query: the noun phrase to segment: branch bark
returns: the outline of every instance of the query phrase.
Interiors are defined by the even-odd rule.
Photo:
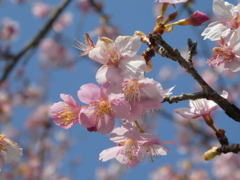
[[[211,100],[218,104],[225,112],[228,116],[235,120],[235,121],[240,122],[240,109],[235,106],[235,105],[230,103],[229,101],[222,97],[207,84],[198,73],[191,62],[191,59],[186,60],[184,59],[176,48],[172,48],[170,45],[165,42],[160,34],[154,34],[150,33],[149,35],[149,39],[151,43],[151,46],[148,46],[163,57],[166,57],[175,61],[179,63],[199,84],[202,88],[203,89],[201,93],[202,93],[201,98],[205,98],[209,100]],[[190,47],[189,50],[190,58],[196,53],[196,47],[191,47],[192,46],[196,46],[196,43],[188,43]],[[172,100],[171,102],[177,102],[181,100],[189,100],[190,96],[185,96],[183,97],[175,97],[176,101]],[[196,93],[193,97],[193,94],[192,97],[196,98]],[[161,47],[157,46],[159,45],[163,46]],[[190,51],[195,50],[192,52]]]
[[[56,8],[49,19],[46,23],[32,39],[28,42],[25,45],[19,52],[19,53],[15,55],[11,58],[13,60],[9,63],[7,63],[6,67],[0,80],[0,84],[1,84],[6,80],[13,69],[17,64],[23,55],[28,51],[33,48],[37,47],[40,42],[42,38],[44,38],[51,28],[54,21],[58,18],[60,14],[67,6],[72,0],[63,0]]]

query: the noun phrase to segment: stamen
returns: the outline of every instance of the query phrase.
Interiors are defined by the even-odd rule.
[[[76,119],[78,116],[79,111],[78,108],[70,107],[69,109],[69,106],[65,105],[66,106],[61,106],[65,109],[57,113],[59,114],[58,118],[61,119],[60,122],[63,125],[67,125],[71,123],[72,123],[72,121]]]
[[[135,106],[135,104],[136,100],[139,104],[140,102],[140,85],[137,80],[133,79],[132,79],[128,81],[124,81],[126,82],[122,83],[123,91],[125,98],[127,101],[132,102],[133,102]]]

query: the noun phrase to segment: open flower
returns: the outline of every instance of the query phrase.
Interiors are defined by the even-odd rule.
[[[190,108],[179,108],[174,110],[175,112],[179,114],[183,117],[189,119],[194,119],[200,117],[209,116],[209,114],[213,111],[218,108],[216,103],[210,100],[204,99],[199,99],[195,100],[190,100],[190,104],[189,102]],[[222,95],[221,96],[225,98],[227,98],[228,94],[226,91],[223,91]]]
[[[19,161],[20,157],[22,154],[22,148],[19,147],[16,143],[11,140],[7,138],[0,132],[0,172],[4,164],[5,163],[11,163],[15,161]]]
[[[105,84],[113,82],[117,84],[121,84],[124,77],[125,78],[138,78],[142,76],[147,69],[145,61],[141,56],[135,55],[139,49],[141,44],[139,36],[129,37],[131,36],[118,36],[115,42],[112,40],[104,37],[100,37],[97,43],[95,48],[89,52],[89,57],[94,60],[104,65],[98,70],[96,76],[97,82],[101,85],[105,85]]]
[[[210,67],[215,66],[219,66],[220,64],[224,64],[224,69],[227,70],[231,70],[229,71],[235,72],[240,70],[240,29],[238,29],[230,38],[226,43],[226,40],[221,37],[221,39],[219,42],[220,47],[215,47],[213,48],[214,54],[210,57],[212,58],[208,59],[207,64],[209,64]]]
[[[213,41],[219,40],[221,36],[224,38],[230,35],[236,31],[239,28],[240,24],[240,15],[239,6],[235,6],[229,3],[222,0],[214,0],[213,3],[213,11],[214,13],[217,17],[217,21],[210,23],[208,26],[201,35],[206,37],[203,38],[206,39],[208,39],[207,38]]]
[[[61,94],[60,96],[61,98],[64,102],[61,101],[57,103],[54,103],[51,107],[52,118],[54,119],[54,123],[61,126],[63,128],[68,129],[75,125],[78,122],[79,116],[78,117],[81,107],[75,100],[71,95]]]
[[[83,106],[80,112],[79,117],[79,123],[90,131],[97,131],[103,134],[106,134],[111,132],[114,127],[115,122],[113,118],[118,118],[123,119],[127,117],[129,115],[130,107],[129,103],[125,100],[124,99],[122,94],[116,94],[112,93],[111,88],[105,89],[106,88],[101,88],[94,84],[86,84],[82,86],[81,86],[79,91],[78,92],[78,96],[80,100],[84,103],[89,104],[88,106]]]
[[[160,83],[157,82],[152,79],[146,78],[143,78],[139,79],[125,79],[122,84],[122,88],[124,95],[125,99],[129,102],[131,106],[131,110],[129,115],[126,120],[133,121],[134,121],[138,119],[144,114],[147,109],[158,109],[162,107],[162,102],[164,98],[164,91]]]
[[[110,136],[110,140],[114,141],[118,145],[116,147],[110,148],[105,150],[101,152],[99,156],[99,160],[106,161],[115,158],[121,163],[128,166],[129,167],[133,167],[137,165],[140,161],[145,159],[146,158],[153,162],[153,158],[156,158],[160,156],[165,155],[170,151],[168,147],[163,144],[173,144],[173,142],[169,142],[159,141],[160,137],[156,135],[146,134],[148,133],[142,133],[138,132],[137,128],[133,126],[129,123],[127,123],[120,127],[113,130]]]

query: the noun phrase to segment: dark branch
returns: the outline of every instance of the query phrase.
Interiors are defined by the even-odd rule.
[[[234,105],[230,103],[226,99],[222,97],[216,92],[205,82],[192,65],[191,60],[188,60],[188,61],[184,59],[176,48],[173,48],[165,42],[160,34],[153,34],[149,33],[149,39],[151,43],[151,48],[157,53],[164,57],[166,57],[173,60],[178,62],[182,67],[186,69],[186,70],[199,84],[202,88],[206,99],[211,100],[218,104],[225,112],[227,115],[236,121],[240,122],[240,110]],[[190,43],[190,54],[194,54],[196,43]],[[162,47],[161,48],[157,45],[161,45]]]
[[[51,16],[44,26],[40,29],[38,34],[34,37],[27,43],[26,44],[18,54],[12,57],[12,61],[8,64],[6,66],[3,74],[1,78],[0,83],[1,84],[5,81],[13,69],[17,64],[21,57],[28,51],[33,48],[37,47],[40,42],[42,38],[44,38],[51,28],[53,23],[58,17],[60,14],[67,6],[72,0],[62,0],[64,1],[60,4],[58,6],[52,14]]]
[[[199,99],[204,98],[206,97],[203,91],[202,91],[198,93],[193,93],[189,94],[183,93],[182,94],[177,96],[173,96],[169,95],[164,98],[163,102],[169,102],[170,104],[179,102],[180,101],[191,100],[195,100]]]

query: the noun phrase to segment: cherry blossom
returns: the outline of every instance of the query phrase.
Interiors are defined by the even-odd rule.
[[[164,91],[160,83],[157,82],[152,79],[146,78],[142,78],[140,79],[128,79],[124,80],[122,84],[122,88],[124,95],[125,99],[131,104],[131,110],[129,116],[126,118],[130,121],[134,121],[138,119],[144,114],[147,109],[158,109],[162,107],[161,101],[162,102],[164,98]]]
[[[3,167],[4,163],[11,163],[15,161],[19,161],[20,160],[20,156],[22,156],[22,148],[19,147],[16,143],[11,140],[7,138],[0,132],[0,172]]]
[[[179,114],[183,117],[186,118],[190,118],[194,119],[203,116],[208,116],[210,113],[218,108],[216,103],[210,100],[204,99],[199,99],[195,100],[190,100],[190,104],[189,102],[190,108],[178,108],[174,110],[175,112]],[[222,95],[221,96],[225,98],[227,98],[228,94],[226,91],[223,91]]]
[[[139,49],[141,44],[139,36],[129,37],[131,36],[118,36],[115,42],[109,38],[100,37],[94,49],[90,51],[89,56],[92,59],[104,65],[98,70],[96,76],[97,82],[101,85],[105,85],[108,83],[114,82],[117,84],[121,84],[124,78],[136,78],[143,77],[143,73],[147,68],[145,61],[141,56],[135,55]]]
[[[114,127],[115,122],[113,118],[118,118],[123,119],[127,117],[129,113],[130,109],[130,107],[129,103],[125,100],[124,99],[122,94],[114,94],[111,90],[113,89],[109,88],[108,89],[104,88],[101,88],[94,84],[86,84],[82,86],[81,86],[79,91],[78,92],[78,96],[80,100],[84,103],[89,104],[88,106],[83,106],[80,112],[79,117],[79,123],[84,127],[88,128],[89,131],[98,131],[99,133],[106,134],[111,132]]]
[[[71,12],[67,12],[63,14],[58,20],[54,22],[53,26],[53,30],[58,33],[62,32],[62,31],[72,23],[73,15]]]
[[[213,41],[219,40],[222,35],[223,38],[227,37],[233,33],[239,28],[240,22],[240,11],[239,6],[235,6],[229,3],[222,0],[214,0],[213,3],[213,11],[214,13],[217,17],[217,21],[210,23],[206,29],[205,29],[201,35],[206,37],[203,38],[206,39],[208,39],[207,38]]]
[[[226,40],[221,37],[220,41],[219,42],[220,47],[215,47],[213,48],[214,54],[210,57],[212,58],[208,59],[207,64],[209,64],[210,67],[215,66],[219,66],[220,64],[224,64],[224,68],[225,70],[229,70],[233,72],[239,71],[240,69],[240,29],[238,29],[230,38],[226,43]]]
[[[36,2],[36,5],[35,3],[32,9],[32,11],[34,15],[35,16],[39,18],[43,18],[44,17],[48,14],[51,9],[50,9],[49,5],[42,2]]]
[[[155,161],[152,159],[167,154],[167,152],[170,152],[169,148],[163,144],[173,144],[173,142],[168,141],[170,142],[159,141],[160,137],[156,135],[146,134],[148,133],[142,133],[138,132],[137,128],[133,126],[129,123],[127,123],[120,127],[113,130],[110,136],[110,140],[118,144],[116,147],[110,148],[102,151],[99,156],[99,160],[106,161],[115,158],[121,163],[128,166],[129,167],[133,167],[137,165],[140,161],[146,159],[146,158],[152,162]]]
[[[83,53],[78,56],[83,56],[88,55],[91,50],[95,48],[95,45],[92,40],[90,36],[88,36],[90,35],[86,33],[85,36],[85,44],[84,44],[81,42],[75,39],[77,41],[74,43],[74,47],[82,51],[84,51]]]
[[[81,109],[81,107],[75,100],[71,95],[61,94],[60,96],[61,98],[64,102],[61,101],[57,103],[55,103],[51,106],[51,110],[52,116],[54,120],[54,123],[61,126],[63,128],[68,129],[75,125],[78,121],[79,117],[79,113]]]
[[[0,39],[11,41],[11,40],[15,39],[19,32],[19,26],[17,22],[12,20],[8,18],[4,18],[2,21],[2,28],[0,30]]]

